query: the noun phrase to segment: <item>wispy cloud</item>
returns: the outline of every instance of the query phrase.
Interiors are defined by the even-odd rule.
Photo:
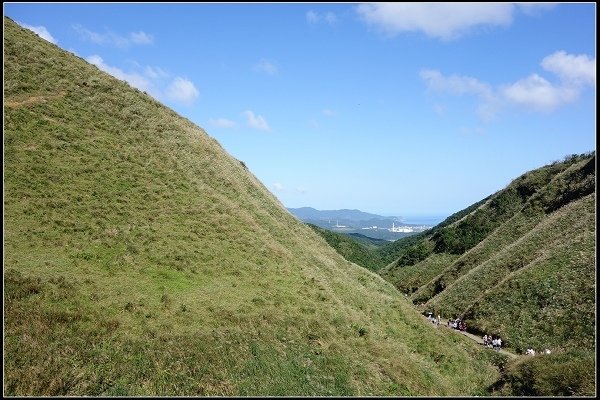
[[[96,44],[103,45],[111,45],[120,48],[126,48],[133,44],[134,45],[147,45],[153,43],[153,36],[142,31],[136,32],[132,32],[124,36],[115,33],[111,31],[107,31],[104,33],[95,32],[85,28],[81,24],[77,24],[72,27],[80,36],[81,40],[89,41]]]
[[[334,117],[338,115],[338,114],[335,110],[327,109],[323,109],[322,111],[323,115],[330,117]]]
[[[166,89],[166,96],[171,100],[187,104],[191,104],[199,95],[199,93],[195,86],[193,82],[185,78],[180,77],[176,77],[172,82]]]
[[[145,75],[153,79],[155,79],[168,78],[170,75],[159,67],[146,66],[145,69]]]
[[[129,34],[129,37],[132,43],[137,44],[152,44],[153,42],[153,36],[146,33],[142,31],[138,32],[133,32]]]
[[[479,97],[482,102],[477,109],[477,113],[481,119],[488,121],[494,119],[498,107],[496,97],[491,86],[472,77],[458,75],[444,76],[440,71],[425,69],[420,72],[420,76],[427,84],[429,91],[447,92],[458,95],[470,94]],[[445,108],[441,110],[439,105],[435,105],[434,109],[438,115],[443,115]]]
[[[146,92],[155,98],[161,100],[165,98],[177,102],[179,102],[190,105],[199,95],[198,91],[193,82],[185,78],[180,77],[176,77],[169,82],[166,78],[170,78],[170,74],[158,67],[147,66],[143,68],[140,66],[137,68],[143,72],[126,72],[120,68],[109,65],[98,55],[91,55],[85,59],[90,63],[97,66],[101,70],[119,79],[126,81],[132,86],[138,89]],[[131,65],[138,65],[132,61]]]
[[[568,54],[564,51],[558,51],[542,59],[541,64],[543,68],[556,74],[564,81],[571,85],[595,85],[596,81],[596,60],[591,58],[587,55],[583,54],[577,55],[572,55]]]
[[[275,64],[270,61],[265,59],[261,59],[259,62],[254,65],[253,70],[257,72],[265,73],[269,75],[277,75],[279,72],[278,68]]]
[[[242,115],[246,117],[247,123],[248,126],[255,129],[269,132],[271,129],[266,120],[260,115],[255,115],[253,111],[249,110],[243,111]]]
[[[306,19],[309,24],[317,24],[321,22],[326,23],[330,25],[335,24],[338,20],[336,14],[332,12],[327,12],[319,14],[319,13],[313,10],[311,10],[306,13]]]
[[[531,7],[520,7],[510,3],[371,3],[358,5],[355,10],[365,22],[391,36],[406,32],[421,32],[430,37],[445,40],[457,39],[477,27],[505,27],[510,25],[513,21],[515,14],[519,11],[529,15],[542,12],[550,8],[532,5]]]
[[[225,118],[217,118],[215,119],[209,119],[209,123],[213,126],[219,128],[233,128],[237,126],[235,122]]]
[[[436,70],[425,69],[420,72],[420,76],[427,84],[429,90],[450,93],[458,95],[468,94],[478,97],[480,101],[477,111],[480,118],[484,120],[491,120],[504,108],[508,106],[517,106],[521,108],[539,112],[551,112],[577,99],[586,86],[595,86],[596,80],[596,60],[584,54],[578,55],[569,54],[564,51],[558,51],[542,59],[540,64],[543,69],[552,73],[558,77],[558,82],[552,82],[536,73],[515,82],[505,84],[494,87],[473,77],[456,75],[446,76]]]
[[[550,112],[565,104],[570,103],[578,97],[579,91],[576,87],[555,85],[551,83],[537,74],[533,74],[528,77],[520,80],[512,84],[504,86],[500,92],[506,99],[513,103],[527,108],[536,111]]]
[[[280,183],[277,182],[272,185],[274,189],[280,192],[284,191],[285,189],[284,185]]]
[[[31,30],[43,39],[51,43],[55,44],[58,42],[57,41],[49,32],[44,26],[35,26],[29,25],[18,21],[14,21],[18,24],[24,28]]]
[[[134,87],[140,90],[149,92],[157,98],[158,94],[151,81],[139,73],[127,73],[119,68],[108,65],[104,61],[99,55],[93,55],[86,58],[86,61],[97,66],[101,70],[113,76],[118,79],[125,80]]]
[[[420,73],[421,78],[427,82],[429,89],[440,91],[447,91],[456,94],[463,94],[468,93],[477,95],[486,98],[492,97],[492,90],[489,84],[481,82],[475,78],[466,76],[454,75],[447,77],[442,75],[439,71],[435,70],[424,69]]]
[[[544,12],[555,8],[557,4],[549,3],[517,3],[516,5],[520,11],[527,15],[533,16],[537,16]]]

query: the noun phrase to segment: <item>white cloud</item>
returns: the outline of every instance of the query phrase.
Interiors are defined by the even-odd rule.
[[[494,118],[504,107],[512,105],[538,112],[551,112],[563,106],[576,100],[584,89],[586,85],[595,86],[596,78],[595,70],[596,60],[584,54],[580,55],[572,55],[562,51],[558,51],[544,58],[541,63],[542,67],[559,77],[560,82],[554,83],[535,73],[515,82],[501,85],[495,88],[472,77],[455,75],[445,76],[437,70],[424,69],[420,73],[421,78],[426,82],[429,90],[444,92],[461,95],[468,94],[478,97],[481,101],[477,108],[477,113],[482,120],[488,121]]]
[[[565,82],[576,85],[583,84],[595,85],[596,81],[596,59],[590,59],[586,54],[574,55],[568,54],[564,51],[557,51],[543,59],[541,64],[543,68],[556,74]]]
[[[144,71],[146,76],[147,76],[153,79],[168,78],[170,75],[159,67],[156,67],[146,66]]]
[[[545,79],[536,74],[533,74],[528,77],[518,81],[513,84],[503,87],[501,91],[505,98],[511,102],[528,108],[537,111],[550,112],[565,104],[571,102],[577,98],[579,92],[576,88],[567,86],[556,86],[552,84]]]
[[[253,69],[257,72],[261,72],[265,73],[269,75],[277,75],[278,73],[278,68],[276,65],[269,61],[265,59],[261,59],[258,63],[254,65]]]
[[[297,192],[299,192],[301,194],[305,194],[307,191],[307,189],[303,187],[300,186],[296,188]]]
[[[477,114],[482,120],[489,121],[493,120],[499,110],[498,100],[493,89],[489,84],[482,82],[475,78],[467,76],[453,75],[447,77],[436,70],[423,69],[420,73],[421,78],[427,83],[429,90],[443,92],[447,92],[458,95],[470,94],[479,98],[482,102],[477,108]],[[435,112],[440,116],[445,114],[445,108],[437,104],[434,107]]]
[[[143,76],[137,73],[127,73],[118,68],[107,65],[101,57],[97,55],[93,55],[86,58],[86,61],[97,66],[101,70],[113,76],[118,79],[125,80],[134,87],[140,90],[149,92],[156,98],[157,94],[152,82]]]
[[[330,25],[332,25],[336,23],[338,19],[335,13],[331,12],[328,12],[320,14],[315,11],[311,10],[306,13],[306,19],[309,24],[317,24],[322,21]]]
[[[160,82],[162,78],[170,76],[160,68],[147,66],[143,68],[144,74],[133,72],[126,72],[119,68],[106,64],[102,58],[98,55],[91,55],[85,59],[90,63],[97,66],[101,70],[119,79],[127,81],[130,85],[140,90],[148,93],[158,100],[165,97],[171,100],[188,104],[194,101],[199,95],[198,91],[193,83],[185,78],[177,77],[173,79],[168,87],[164,88],[164,83]]]
[[[220,128],[232,128],[236,126],[235,122],[225,118],[218,118],[216,119],[210,119],[209,121],[211,125]]]
[[[309,24],[314,24],[318,23],[320,18],[318,14],[314,11],[311,10],[307,12],[306,15],[307,22],[311,23]]]
[[[17,21],[16,22],[16,23],[23,27],[32,31],[38,35],[38,36],[47,41],[56,45],[57,41],[49,32],[44,26],[34,26],[30,25]]]
[[[329,12],[325,13],[324,17],[323,17],[326,22],[330,24],[333,24],[337,22],[337,16],[332,12]]]
[[[439,71],[435,70],[424,69],[420,73],[421,78],[427,82],[429,89],[440,91],[447,91],[456,94],[474,94],[486,98],[490,98],[492,95],[492,90],[489,84],[481,82],[475,78],[466,76],[454,75],[447,77],[443,76]]]
[[[139,44],[152,44],[153,42],[153,36],[142,31],[138,32],[131,32],[129,36],[132,43]]]
[[[266,120],[260,115],[255,115],[253,111],[247,110],[241,114],[246,117],[247,121],[247,125],[255,129],[266,131],[272,131],[268,124]]]
[[[537,16],[544,12],[552,9],[556,7],[556,4],[548,3],[517,3],[516,5],[520,11],[527,15],[533,16]]]
[[[273,186],[276,190],[280,192],[285,190],[284,184],[283,186],[281,183],[274,183]]]
[[[323,109],[323,111],[322,111],[325,116],[332,117],[337,116],[337,112],[333,110],[329,109]]]
[[[174,101],[190,104],[198,97],[199,93],[195,86],[193,82],[185,78],[180,77],[176,77],[169,86],[166,90],[166,96],[170,99]]]
[[[103,45],[113,45],[119,48],[125,48],[133,44],[141,45],[152,44],[153,42],[153,36],[142,31],[129,33],[127,36],[122,36],[111,31],[107,31],[106,33],[100,33],[94,32],[85,28],[79,24],[73,26],[83,40],[91,41],[93,43]]]
[[[515,6],[509,3],[370,3],[357,6],[356,11],[363,20],[390,35],[394,35],[404,32],[420,31],[431,37],[446,40],[455,39],[478,26],[507,26],[512,23]]]

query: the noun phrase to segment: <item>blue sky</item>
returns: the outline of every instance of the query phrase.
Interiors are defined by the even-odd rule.
[[[182,4],[58,4],[4,3],[4,14],[62,48],[71,51],[109,73],[148,93],[201,127],[235,157],[245,162],[249,168],[287,207],[311,206],[318,209],[359,209],[366,212],[407,217],[427,215],[448,216],[501,189],[523,173],[572,154],[594,150],[596,126],[596,4],[521,5],[508,3],[455,4],[405,3]]]

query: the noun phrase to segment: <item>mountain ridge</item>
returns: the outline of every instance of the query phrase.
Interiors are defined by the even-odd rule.
[[[562,160],[528,172],[515,179],[505,188],[447,219],[443,223],[420,235],[393,243],[399,249],[396,260],[377,272],[406,294],[419,309],[451,318],[460,317],[473,332],[501,336],[505,345],[522,355],[531,346],[539,351],[549,349],[562,355],[541,360],[535,358],[512,365],[504,379],[504,395],[556,395],[594,393],[595,378],[585,371],[595,365],[593,357],[595,346],[595,282],[592,278],[595,274],[595,152],[566,156]],[[550,369],[563,373],[568,379],[552,382]],[[572,375],[571,368],[580,372]]]

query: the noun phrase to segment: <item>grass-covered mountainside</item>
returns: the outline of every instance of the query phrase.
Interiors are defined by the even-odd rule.
[[[143,93],[4,18],[4,395],[481,395],[499,376],[489,355],[461,336],[434,329],[392,285],[365,269],[346,261],[312,230],[294,218],[240,162],[229,155],[201,129]]]
[[[548,348],[560,354],[540,361],[536,358],[514,366],[506,380],[514,389],[514,394],[589,394],[594,385],[594,374],[580,372],[594,368],[595,331],[595,153],[568,156],[563,160],[523,174],[504,189],[448,219],[400,251],[397,260],[379,271],[380,275],[393,284],[424,310],[431,310],[448,318],[460,316],[473,331],[501,336],[507,346],[520,353],[531,347],[539,350]],[[552,384],[539,384],[546,392],[535,392],[532,388],[542,372],[553,368],[585,380],[578,383],[555,382],[555,391],[548,391]],[[523,370],[534,376],[525,379]],[[531,381],[525,385],[520,378]],[[552,365],[553,358],[559,365]]]

